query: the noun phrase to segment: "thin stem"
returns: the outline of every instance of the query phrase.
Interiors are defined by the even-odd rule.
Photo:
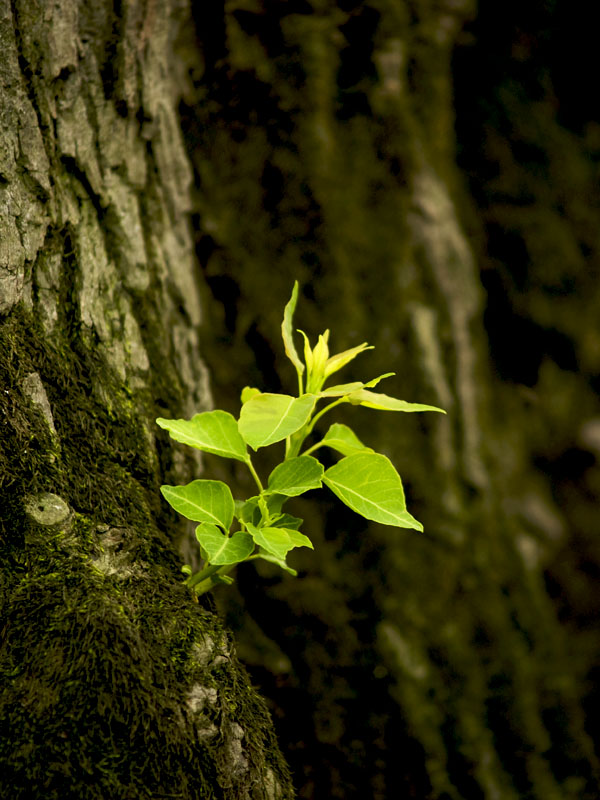
[[[342,403],[347,401],[345,397],[341,397],[326,406],[319,412],[315,415],[308,425],[306,436],[307,435],[312,432],[315,425],[324,414],[338,405]]]
[[[347,401],[345,395],[332,402],[326,406],[319,412],[305,425],[298,431],[286,440],[286,453],[285,458],[288,459],[297,456],[306,438],[312,431],[315,425],[324,414],[338,405]],[[313,446],[308,452],[312,451],[314,448]]]
[[[313,452],[318,448],[322,446],[323,442],[321,441],[320,441],[309,448],[302,453],[301,455],[308,455]]]
[[[263,492],[263,486],[257,473],[252,463],[249,454],[245,462],[249,469],[258,487],[259,492]]]
[[[308,424],[289,437],[289,447],[286,443],[286,452],[285,459],[296,457],[309,432],[309,427]]]
[[[221,567],[214,565],[206,567],[205,568],[189,577],[185,582],[188,587],[192,588],[198,584],[209,578],[218,571]]]
[[[188,587],[193,588],[194,592],[198,595],[204,594],[220,583],[227,582],[221,578],[232,570],[238,564],[227,564],[229,565],[210,566],[201,571],[185,582]]]

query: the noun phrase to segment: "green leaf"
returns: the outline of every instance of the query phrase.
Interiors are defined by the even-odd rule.
[[[267,528],[261,528],[248,524],[248,529],[254,540],[258,545],[279,558],[284,560],[289,550],[293,549],[293,545],[285,529],[265,527]]]
[[[246,502],[236,501],[235,513],[236,518],[245,523],[249,522],[255,525],[260,523],[262,516],[259,500],[259,495],[249,498]],[[284,494],[271,494],[266,496],[263,495],[262,500],[266,507],[270,519],[280,517],[281,508],[287,498]]]
[[[288,566],[284,559],[281,559],[267,552],[268,551],[260,550],[256,557],[260,558],[271,563],[278,565],[279,567],[295,577],[298,575],[298,572],[292,568]]]
[[[196,537],[207,557],[207,561],[212,565],[221,565],[234,564],[243,561],[253,552],[255,545],[251,536],[244,532],[239,531],[228,537],[215,525],[205,522],[196,527]]]
[[[328,358],[325,368],[324,373],[325,378],[342,368],[362,352],[369,349],[375,349],[365,342],[355,347],[347,350]]]
[[[288,552],[295,547],[304,546],[314,549],[310,539],[306,536],[293,529],[270,527],[259,528],[249,524],[248,529],[254,540],[258,545],[277,557],[284,560]]]
[[[270,522],[270,527],[278,527],[290,529],[294,530],[298,530],[303,523],[303,519],[294,516],[287,513],[284,513],[278,518]]]
[[[288,395],[264,393],[253,397],[242,406],[238,428],[245,442],[255,450],[283,440],[301,428],[309,420],[316,401],[316,396],[304,394],[297,398]]]
[[[373,388],[382,380],[393,376],[397,373],[391,372],[389,373],[385,373],[365,383],[365,388]]]
[[[263,496],[264,497],[270,518],[280,514],[283,504],[287,501],[287,497],[283,494],[272,494]]]
[[[327,388],[320,391],[317,395],[321,398],[332,397],[337,397],[346,395],[356,391],[364,387],[366,385],[361,382],[352,382],[347,384],[335,385]]]
[[[334,422],[330,427],[325,435],[319,445],[325,445],[337,451],[346,456],[361,452],[373,453],[373,449],[364,445],[352,430],[348,426]]]
[[[283,320],[281,328],[283,341],[286,354],[296,369],[300,383],[305,368],[297,353],[293,339],[293,317],[297,303],[298,293],[298,281],[295,281],[291,297],[285,307]]]
[[[234,501],[229,487],[221,481],[207,480],[195,480],[184,486],[174,486],[164,485],[160,487],[161,492],[167,501],[174,509],[187,518],[194,521],[215,523],[228,530],[232,522],[234,510]]]
[[[349,507],[357,513],[368,519],[393,526],[423,530],[422,525],[406,511],[405,497],[400,477],[388,458],[378,453],[358,453],[346,457],[325,472],[323,480],[328,487]]]
[[[433,406],[408,402],[394,398],[384,394],[372,392],[365,389],[361,389],[348,395],[348,401],[353,404],[357,405],[359,404],[373,409],[406,412],[434,411],[446,414],[444,410]]]
[[[288,529],[285,529],[294,547],[298,547],[305,546],[314,549],[314,547],[309,537],[301,533],[294,529]]]
[[[244,512],[244,509],[248,501],[241,500],[237,499],[234,499],[234,515],[236,519],[241,520]]]
[[[352,382],[347,384],[335,385],[322,390],[318,394],[318,398],[331,397],[339,397],[353,394],[362,389],[373,387],[377,385],[382,380],[395,374],[396,373],[385,373],[373,379],[366,383],[358,382]]]
[[[318,460],[311,456],[305,455],[291,458],[278,465],[269,475],[267,491],[281,494],[289,497],[299,495],[311,489],[319,488],[323,485],[321,479],[325,470]]]
[[[168,430],[171,437],[175,440],[209,453],[246,462],[248,457],[245,443],[238,430],[238,423],[232,415],[222,410],[215,410],[195,415],[191,420],[178,419],[174,420],[159,418],[155,421],[162,428]]]
[[[243,388],[240,397],[242,405],[253,397],[259,394],[261,394],[260,390],[254,387],[247,386]]]
[[[258,504],[258,496],[250,498],[244,502],[236,501],[235,515],[238,520],[245,523],[249,522],[254,524],[258,524],[260,520],[261,514]]]

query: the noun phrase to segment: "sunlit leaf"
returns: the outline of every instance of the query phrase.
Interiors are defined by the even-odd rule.
[[[275,564],[287,572],[291,575],[295,577],[298,575],[298,572],[292,568],[286,563],[285,559],[281,559],[265,550],[260,550],[256,557],[260,558],[268,562]]]
[[[359,453],[345,457],[325,472],[323,481],[348,507],[366,518],[378,522],[399,527],[412,528],[422,531],[423,527],[406,509],[404,493],[400,477],[388,458],[378,453]]]
[[[270,527],[278,527],[290,529],[294,530],[298,530],[303,523],[303,519],[294,516],[287,513],[283,513],[280,517],[274,519],[270,524]]]
[[[305,368],[297,353],[293,339],[293,317],[297,303],[298,293],[298,281],[295,281],[291,297],[285,307],[283,320],[281,328],[283,341],[286,354],[296,369],[300,381]]]
[[[229,487],[221,481],[207,480],[194,480],[186,485],[180,486],[174,486],[164,485],[160,487],[162,494],[173,508],[188,519],[200,522],[208,522],[216,524],[228,530],[233,519],[234,507],[234,501]]]
[[[320,443],[320,445],[325,445],[337,451],[346,456],[361,452],[373,452],[372,448],[365,446],[356,435],[352,429],[345,425],[337,423],[333,423],[330,427]]]
[[[215,410],[198,414],[188,420],[180,419],[172,420],[159,418],[155,421],[162,428],[168,430],[171,437],[175,440],[203,451],[221,456],[235,459],[245,462],[247,458],[247,451],[245,443],[238,430],[238,423],[232,415],[222,410]]]
[[[248,529],[254,540],[258,545],[270,553],[281,559],[285,559],[288,552],[295,547],[306,546],[313,549],[312,543],[308,537],[295,530],[291,529],[272,527],[266,527],[260,528],[252,525],[248,525]]]
[[[374,409],[407,412],[435,411],[445,414],[446,412],[442,409],[434,406],[408,402],[380,393],[372,392],[366,389],[362,389],[352,393],[348,397],[348,401],[353,404],[360,405]]]
[[[301,428],[309,420],[316,401],[315,395],[301,395],[298,399],[288,395],[264,393],[253,397],[242,406],[238,427],[241,435],[247,444],[255,450],[283,440]]]
[[[259,500],[259,495],[249,498],[246,502],[236,501],[235,517],[244,523],[249,522],[255,525],[260,523],[262,516]],[[267,509],[268,519],[277,518],[280,514],[282,505],[288,498],[282,494],[271,494],[262,497],[262,501]]]
[[[352,382],[347,384],[335,385],[321,390],[318,394],[319,398],[334,397],[338,397],[346,395],[363,388],[365,384],[361,382]]]
[[[302,456],[291,458],[278,465],[271,473],[268,480],[268,491],[290,496],[297,496],[311,489],[320,488],[322,484],[321,479],[323,475],[324,469],[320,462],[311,456]]]
[[[389,373],[385,373],[365,383],[364,388],[368,389],[374,387],[382,380],[395,375],[397,373],[391,372]]]
[[[294,529],[285,529],[294,547],[298,547],[305,546],[314,549],[314,547],[309,537],[301,533]]]
[[[362,352],[369,349],[374,349],[365,342],[355,347],[334,355],[329,358],[325,366],[324,374],[325,378],[344,367],[346,365]]]
[[[335,385],[321,390],[318,394],[319,398],[336,397],[340,397],[353,394],[362,389],[371,388],[377,385],[382,380],[395,374],[396,373],[385,373],[365,383],[359,382],[353,382],[339,385]]]
[[[206,555],[207,561],[212,565],[223,565],[239,563],[247,558],[255,548],[254,540],[249,534],[239,531],[235,533],[230,537],[223,533],[216,525],[209,523],[203,523],[196,528],[196,537]]]
[[[242,405],[253,397],[261,393],[259,389],[254,387],[245,386],[242,390],[240,397]]]

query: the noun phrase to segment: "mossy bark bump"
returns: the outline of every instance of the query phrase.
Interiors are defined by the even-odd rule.
[[[0,1],[0,230],[0,619],[0,795],[7,798],[138,798],[171,796],[185,798],[290,798],[293,793],[266,708],[237,660],[231,638],[208,605],[198,604],[182,585],[179,552],[191,538],[161,501],[159,484],[197,476],[201,464],[176,452],[154,424],[156,415],[191,414],[212,404],[197,334],[201,316],[189,215],[191,174],[179,127],[176,103],[185,89],[188,5],[178,2],[87,3],[70,0],[58,4]]]

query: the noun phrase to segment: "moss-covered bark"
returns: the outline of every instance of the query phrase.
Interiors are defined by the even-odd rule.
[[[238,569],[239,597],[222,591],[219,601],[237,627],[244,655],[271,701],[280,735],[303,797],[594,799],[598,793],[598,765],[593,738],[595,723],[586,714],[584,682],[599,644],[562,626],[547,581],[587,591],[571,547],[584,537],[591,552],[590,504],[563,485],[555,497],[543,468],[573,446],[590,454],[597,445],[597,399],[587,381],[597,373],[597,284],[578,251],[597,254],[596,216],[576,196],[597,197],[589,151],[564,128],[551,93],[539,100],[547,75],[525,49],[536,35],[534,22],[554,13],[547,4],[511,26],[509,12],[487,10],[480,21],[469,2],[287,2],[240,1],[196,6],[196,26],[203,62],[198,66],[195,103],[183,116],[197,174],[197,248],[213,298],[205,352],[213,375],[217,405],[236,412],[238,391],[248,384],[293,389],[293,376],[279,343],[278,326],[294,277],[305,287],[296,322],[313,336],[328,326],[339,349],[367,340],[377,346],[346,379],[395,369],[385,391],[408,399],[442,405],[449,416],[418,420],[349,409],[346,417],[366,442],[390,454],[405,479],[410,510],[425,523],[425,536],[363,525],[333,501],[299,506],[317,550],[295,555],[302,577],[296,581],[267,567]],[[572,342],[588,373],[560,362],[553,328]],[[533,377],[518,372],[531,350],[531,329],[538,341]],[[526,277],[519,288],[512,247],[528,246],[519,268]],[[587,491],[598,494],[597,470],[587,473]],[[529,144],[527,161],[514,149],[515,139]],[[514,306],[500,303],[499,276]],[[515,330],[515,312],[534,326]],[[532,69],[541,72],[541,86],[526,81]],[[576,323],[585,308],[586,332]]]
[[[200,465],[175,453],[153,423],[158,414],[182,414],[211,405],[197,334],[201,316],[189,219],[191,171],[183,146],[176,110],[185,83],[187,11],[186,3],[4,2],[0,3],[0,407],[0,621],[0,796],[8,798],[291,798],[288,771],[279,753],[268,712],[237,661],[231,639],[208,605],[200,605],[182,588],[177,543],[184,548],[190,536],[165,509],[158,490],[161,481],[187,479]]]

